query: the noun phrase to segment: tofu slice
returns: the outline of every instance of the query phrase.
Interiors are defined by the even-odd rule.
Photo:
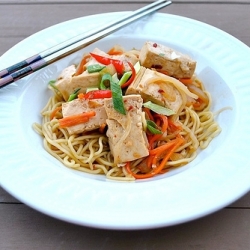
[[[177,113],[183,104],[183,100],[182,95],[178,89],[177,89],[173,83],[173,81],[178,81],[171,77],[166,76],[153,70],[147,69],[142,66],[137,75],[135,80],[128,88],[125,95],[138,94],[142,96],[144,102],[151,101],[157,104],[168,108],[172,110]]]
[[[148,147],[148,143],[146,135],[143,129],[143,125],[142,116],[143,116],[142,107],[143,101],[140,95],[130,95],[123,97],[126,111],[126,115],[121,114],[113,108],[113,104],[111,99],[105,99],[104,103],[106,112],[108,117],[107,122],[108,127],[107,134],[112,155],[113,155],[115,164],[119,164],[138,159],[149,155]]]
[[[99,73],[89,73],[85,70],[81,75],[75,76],[74,75],[76,71],[76,66],[74,65],[70,65],[70,66],[64,69],[59,76],[55,84],[55,85],[58,89],[62,95],[65,101],[67,101],[69,97],[76,89],[81,88],[79,92],[80,93],[85,93],[87,88],[89,88],[98,87],[101,80],[101,77]]]
[[[190,57],[181,53],[170,48],[156,43],[150,42],[146,42],[142,48],[140,52],[139,58],[141,65],[147,68],[154,68],[158,70],[167,71],[168,75],[177,78],[190,78],[193,76],[196,66],[196,62]]]
[[[104,100],[102,99],[94,99],[90,100],[84,99],[75,99],[74,101],[68,102],[62,104],[62,111],[63,117],[65,117],[90,111],[95,111],[96,115],[89,120],[88,122],[73,126],[67,128],[68,131],[70,135],[74,134],[78,134],[87,131],[91,131],[99,128],[102,124],[106,124],[107,115],[104,106]]]

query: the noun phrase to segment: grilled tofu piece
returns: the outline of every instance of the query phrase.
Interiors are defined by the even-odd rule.
[[[149,154],[148,147],[148,143],[146,135],[143,129],[143,122],[142,118],[143,114],[142,109],[143,99],[138,95],[123,96],[126,111],[126,115],[121,114],[114,109],[113,104],[111,99],[105,99],[104,103],[108,119],[107,118],[107,123],[108,127],[107,134],[112,155],[113,155],[115,164],[119,164],[138,159],[146,156]]]
[[[150,42],[146,42],[142,48],[140,52],[139,58],[141,65],[147,68],[155,68],[155,69],[163,72],[167,72],[168,75],[177,78],[190,78],[193,76],[196,66],[196,61],[195,61],[187,55],[185,55],[168,47],[156,43]]]
[[[157,104],[168,108],[172,110],[177,113],[183,104],[183,100],[182,95],[178,89],[177,89],[173,83],[173,81],[178,81],[171,77],[166,76],[153,70],[147,69],[142,66],[136,77],[135,81],[127,88],[126,95],[136,94],[140,94],[144,102],[151,101]]]
[[[85,71],[81,74],[77,76],[74,76],[74,75],[76,71],[76,67],[75,65],[71,65],[63,70],[59,76],[55,84],[56,88],[58,88],[58,89],[62,95],[65,101],[67,101],[69,97],[76,89],[80,88],[79,94],[80,93],[85,93],[87,88],[91,88],[98,87],[101,80],[101,77],[99,73],[89,73]]]
[[[70,135],[74,134],[78,134],[87,131],[91,131],[99,128],[101,125],[106,124],[107,115],[104,106],[104,100],[102,99],[92,99],[90,100],[86,99],[75,99],[75,100],[68,102],[62,104],[62,111],[63,117],[65,117],[82,113],[90,111],[95,111],[96,113],[95,117],[91,117],[89,121],[85,123],[80,124],[69,127],[67,129]]]

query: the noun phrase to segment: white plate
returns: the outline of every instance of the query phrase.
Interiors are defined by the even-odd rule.
[[[219,115],[218,120],[223,132],[214,139],[207,149],[199,153],[198,157],[191,163],[184,167],[170,173],[148,180],[131,183],[108,181],[102,176],[91,175],[77,172],[66,168],[44,150],[41,139],[31,128],[33,122],[40,122],[39,112],[47,101],[50,93],[46,87],[49,80],[55,78],[63,68],[73,62],[78,62],[82,53],[77,53],[0,90],[0,183],[4,189],[21,201],[35,209],[53,217],[77,224],[100,228],[115,229],[143,229],[174,225],[192,220],[206,215],[218,210],[231,203],[249,191],[250,187],[250,157],[249,159],[250,123],[249,98],[250,94],[249,74],[250,51],[248,47],[233,37],[220,30],[200,22],[178,16],[163,14],[157,14],[139,21],[125,28],[89,47],[88,51],[97,46],[105,51],[115,44],[123,45],[126,49],[140,48],[145,41],[150,40],[167,45],[192,56],[198,62],[197,73],[214,99],[212,109],[215,111],[229,105],[233,110],[228,110]],[[32,55],[93,27],[97,24],[112,20],[125,13],[111,13],[81,18],[62,23],[39,32],[19,43],[1,57],[0,62],[0,68],[4,68],[20,60]]]

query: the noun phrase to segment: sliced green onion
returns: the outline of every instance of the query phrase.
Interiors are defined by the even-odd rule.
[[[126,83],[129,78],[132,74],[132,72],[130,71],[126,72],[125,72],[122,77],[119,81],[119,85],[121,86],[125,83]]]
[[[56,80],[51,80],[51,82],[50,80],[48,84],[54,89],[57,94],[61,93],[60,92],[59,89],[55,86]]]
[[[68,99],[68,103],[69,102],[73,100],[76,99],[77,96],[79,91],[80,91],[80,88],[76,89],[72,94],[71,93]]]
[[[56,81],[57,80],[50,80],[48,83],[52,88],[58,91],[59,91],[55,85]]]
[[[146,120],[147,125],[147,129],[153,134],[162,134],[162,131],[159,130],[157,125],[151,120]]]
[[[112,76],[108,73],[107,73],[103,75],[101,80],[100,87],[101,90],[104,90],[110,87],[112,80]],[[108,81],[108,85],[107,83]]]
[[[122,90],[120,85],[112,81],[110,82],[112,84],[110,85],[112,94],[112,99],[114,107],[115,110],[120,113],[126,115],[126,111],[124,105],[122,94]]]
[[[87,69],[88,73],[93,73],[98,72],[105,68],[105,66],[97,64],[93,64],[95,65],[91,65],[87,66]]]
[[[112,77],[112,81],[116,83],[120,82],[119,81],[117,74],[116,72]]]
[[[157,104],[155,104],[150,101],[149,101],[145,103],[144,102],[143,106],[150,109],[151,110],[158,114],[160,114],[168,116],[175,114],[176,113],[172,110],[165,107],[163,107]]]
[[[48,84],[51,85],[55,86],[54,85],[54,82],[55,84],[56,80],[50,80]]]

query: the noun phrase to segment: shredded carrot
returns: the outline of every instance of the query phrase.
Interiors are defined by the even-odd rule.
[[[149,138],[148,137],[149,143],[149,148],[152,149],[153,149],[153,145],[155,141],[160,139],[167,129],[168,127],[168,118],[164,115],[157,114],[153,117],[158,118],[162,121],[162,125],[158,124],[157,125],[162,128],[161,129],[162,134],[156,134]]]
[[[115,48],[110,49],[107,53],[107,54],[112,55],[122,55],[123,53],[123,51],[120,51]]]
[[[84,93],[79,93],[78,96],[79,99],[84,99],[85,95]]]
[[[191,78],[182,78],[178,79],[179,81],[186,85],[191,84],[193,83],[193,79]]]
[[[62,109],[62,106],[60,106],[58,107],[51,112],[50,116],[50,120],[52,120],[56,115],[56,113]]]
[[[118,45],[116,45],[112,47],[107,53],[107,54],[112,55],[120,55],[124,53],[124,51],[122,47]]]
[[[59,124],[61,128],[69,127],[72,126],[87,122],[92,117],[96,115],[95,111],[90,111],[88,112],[82,113],[66,117],[63,118],[59,120]]]
[[[151,150],[149,150],[149,154],[152,155],[159,155],[163,152],[167,150],[172,146],[175,145],[176,141],[174,141],[177,139],[175,139],[173,140],[172,140],[162,145]]]
[[[75,76],[79,75],[83,73],[85,69],[84,66],[88,61],[91,56],[92,55],[88,54],[84,56],[81,61],[77,68],[76,73],[75,71]]]
[[[144,107],[143,110],[145,113],[147,117],[145,118],[153,121],[154,121],[154,118],[152,114],[151,113],[150,109]]]
[[[101,125],[99,129],[99,132],[103,134],[105,130],[107,124],[105,123],[101,124]]]
[[[170,118],[168,121],[168,126],[169,124],[168,129],[172,132],[170,133],[175,133],[181,131],[182,130],[182,126],[180,124],[174,123]]]
[[[153,170],[148,173],[144,174],[137,174],[133,173],[130,167],[130,162],[127,162],[125,166],[127,172],[137,179],[143,179],[152,177],[162,172],[166,164],[170,157],[176,150],[180,145],[184,143],[184,138],[180,136],[177,137],[177,138],[158,148],[150,151],[150,153],[154,152],[155,154],[152,163]],[[169,150],[166,155],[162,158],[162,151],[163,153],[166,149],[170,149]],[[161,159],[163,160],[161,160],[160,164],[157,165],[157,164],[160,159]],[[162,147],[165,146],[164,148]]]

